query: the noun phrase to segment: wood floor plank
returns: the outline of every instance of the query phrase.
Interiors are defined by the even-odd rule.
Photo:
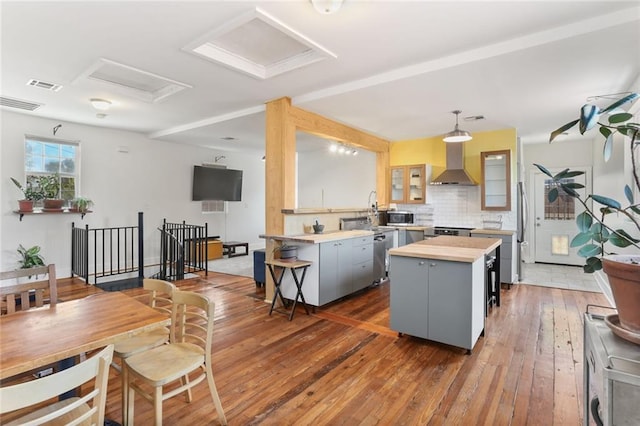
[[[518,285],[502,292],[502,306],[491,309],[486,321],[486,331],[469,356],[465,350],[405,335],[400,338],[389,327],[389,283],[384,283],[318,309],[311,316],[298,309],[292,321],[278,312],[269,316],[263,293],[249,278],[211,272],[206,276],[177,282],[178,288],[205,294],[216,302],[213,357],[214,378],[230,425],[421,425],[482,424],[501,425],[580,424],[582,420],[582,316],[587,304],[608,304],[601,294]],[[180,395],[165,401],[163,407],[165,425],[219,425],[207,386],[194,388],[192,403],[187,403]],[[59,282],[59,296],[62,301],[85,297],[101,290],[70,278]],[[114,370],[110,374],[107,416],[120,421],[120,377]],[[152,405],[136,399],[136,424],[151,424],[153,417]],[[133,297],[146,298],[141,288],[123,291]]]

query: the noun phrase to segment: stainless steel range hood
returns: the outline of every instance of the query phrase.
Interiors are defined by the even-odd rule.
[[[456,185],[464,185],[468,186],[477,185],[464,169],[463,166],[463,142],[458,142],[456,143],[445,143],[446,147],[446,170],[436,178],[431,181],[431,185],[439,185],[443,184]]]

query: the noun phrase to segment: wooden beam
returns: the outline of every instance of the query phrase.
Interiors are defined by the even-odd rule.
[[[345,125],[312,112],[307,111],[296,107],[291,107],[290,111],[292,121],[297,129],[317,136],[342,142],[355,147],[364,149],[375,152],[389,152],[389,141],[369,134]]]

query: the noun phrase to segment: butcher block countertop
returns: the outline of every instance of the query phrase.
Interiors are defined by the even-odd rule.
[[[271,239],[282,241],[298,242],[303,243],[316,244],[333,241],[336,241],[344,239],[375,235],[374,232],[369,230],[350,230],[348,231],[331,231],[318,234],[283,235],[259,235],[260,238]]]
[[[493,238],[480,238],[449,236],[439,236],[434,238],[422,241],[389,250],[390,255],[431,259],[438,260],[445,260],[471,263],[491,252],[501,245],[501,239]]]

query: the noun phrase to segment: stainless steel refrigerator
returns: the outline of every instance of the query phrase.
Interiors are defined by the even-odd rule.
[[[521,139],[517,138],[517,174],[518,178],[517,187],[517,246],[517,279],[521,282],[523,278],[523,252],[528,246],[527,233],[529,206],[526,192],[524,160]]]

